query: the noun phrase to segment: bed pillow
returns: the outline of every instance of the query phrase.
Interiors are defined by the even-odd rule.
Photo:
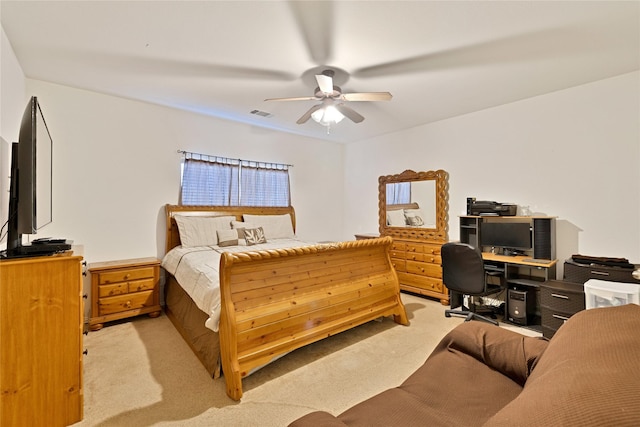
[[[420,209],[404,209],[404,215],[406,219],[406,223],[411,226],[424,226],[424,215]]]
[[[221,230],[217,230],[218,246],[223,247],[229,246],[233,246],[246,245],[244,238],[244,228],[239,229]]]
[[[258,215],[244,214],[243,219],[247,222],[263,228],[266,239],[291,238],[295,238],[295,234],[293,228],[290,214],[274,215]]]
[[[264,231],[262,227],[255,228],[244,228],[244,235],[247,246],[250,246],[263,243],[267,243],[266,237]]]
[[[396,210],[387,210],[387,225],[392,226],[396,226],[403,227],[407,225],[405,215],[402,209]]]
[[[218,244],[217,234],[217,230],[231,229],[231,221],[236,218],[233,216],[216,216],[212,217],[208,216],[186,215],[174,215],[178,227],[182,247],[210,246]]]

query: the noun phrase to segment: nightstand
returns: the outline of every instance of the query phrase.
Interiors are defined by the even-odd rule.
[[[161,311],[159,300],[160,261],[155,258],[139,258],[126,260],[92,263],[87,267],[91,275],[91,317],[89,323],[89,329],[93,331],[100,330],[105,322],[127,318],[147,313],[151,317],[156,317],[160,315]]]

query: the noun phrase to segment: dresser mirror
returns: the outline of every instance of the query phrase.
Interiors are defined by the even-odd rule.
[[[446,241],[448,237],[448,173],[442,170],[418,172],[407,170],[400,174],[383,176],[379,177],[379,228],[380,234],[398,238],[423,239],[439,241]]]

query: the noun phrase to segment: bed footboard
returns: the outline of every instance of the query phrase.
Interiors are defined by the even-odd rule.
[[[393,316],[396,323],[408,326],[408,319],[400,297],[399,283],[389,257],[392,238],[382,238],[296,248],[239,253],[225,253],[221,260],[220,270],[222,307],[220,325],[221,357],[228,396],[237,401],[242,397],[242,378],[255,368],[265,364],[280,355],[383,316]]]

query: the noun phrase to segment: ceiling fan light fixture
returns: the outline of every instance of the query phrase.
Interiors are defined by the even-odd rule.
[[[312,113],[311,117],[315,121],[320,124],[324,126],[328,126],[339,123],[345,116],[337,110],[333,105],[328,105],[323,108],[319,109]]]

